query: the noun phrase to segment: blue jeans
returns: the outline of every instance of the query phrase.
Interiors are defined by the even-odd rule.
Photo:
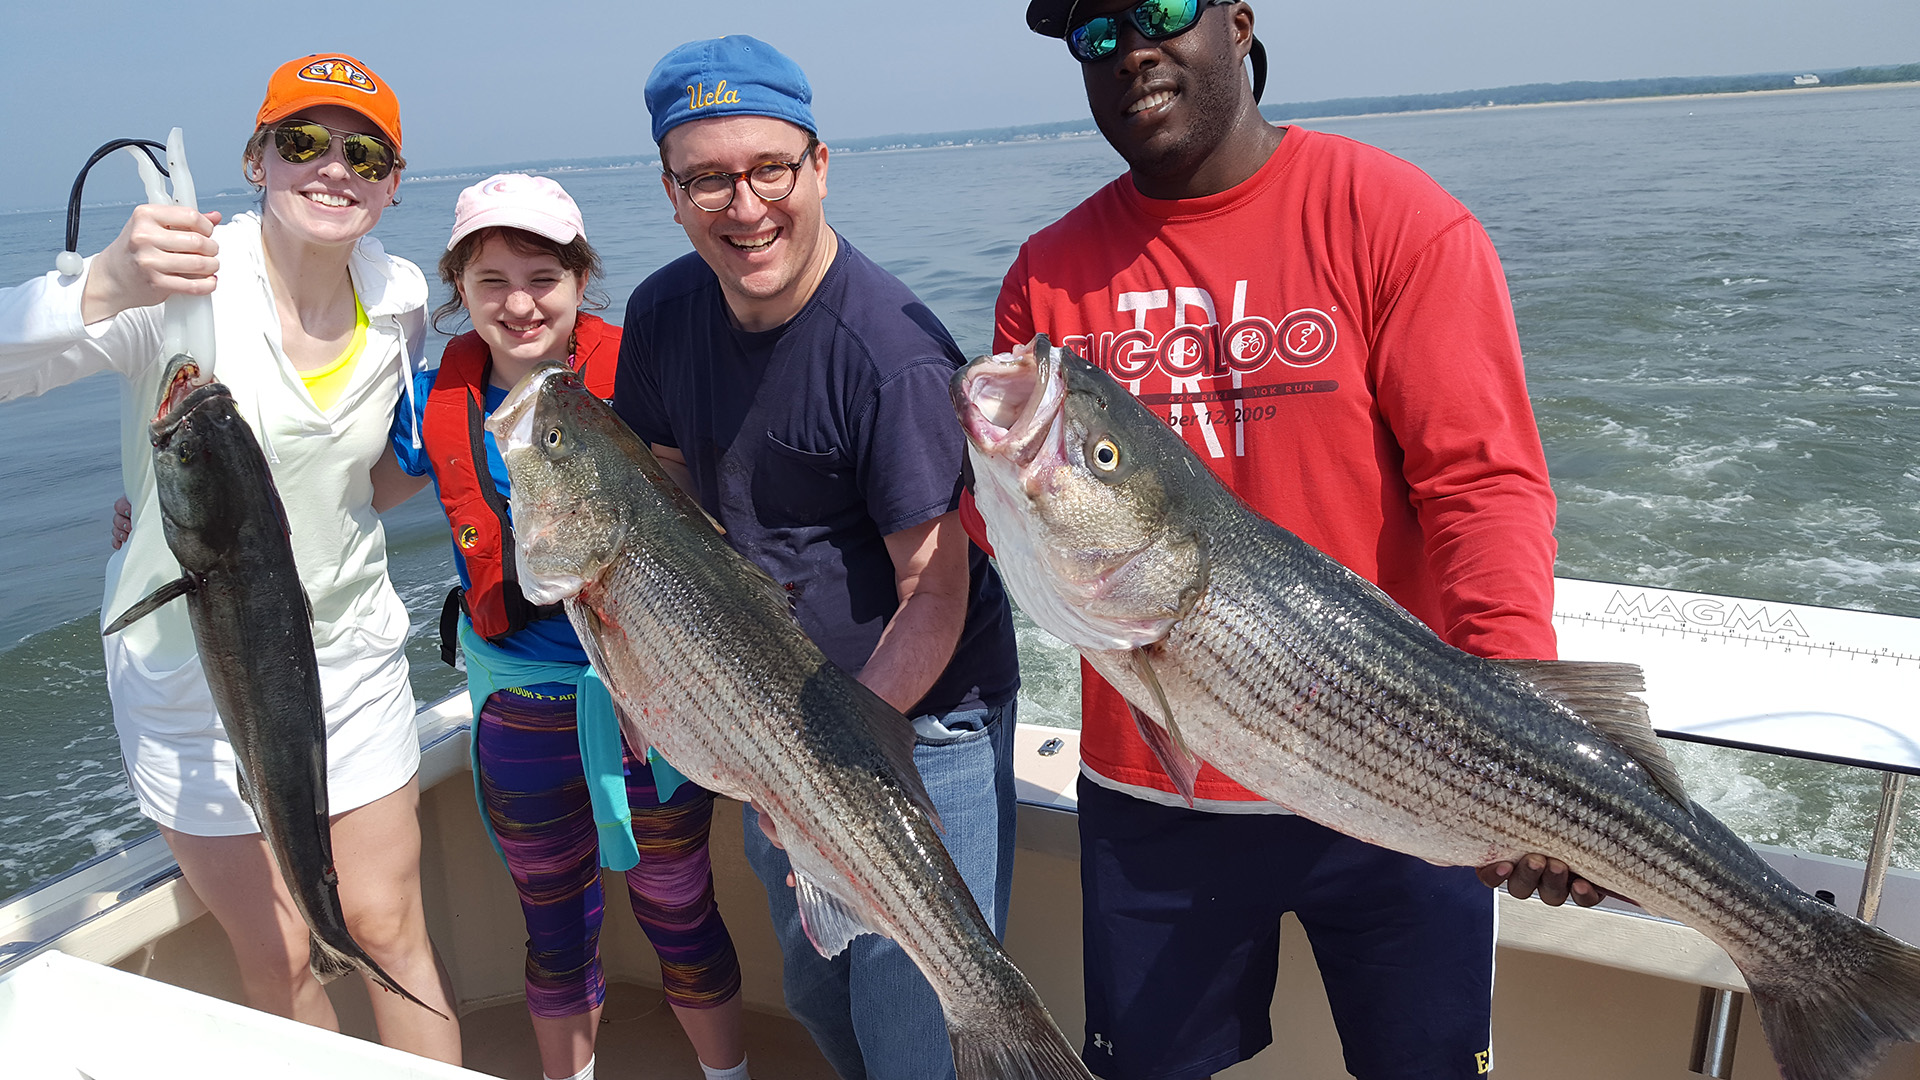
[[[772,921],[784,955],[783,983],[788,1010],[805,1026],[842,1080],[950,1080],[956,1075],[944,1015],[935,993],[909,957],[888,938],[863,933],[835,958],[822,958],[804,934],[794,891],[785,882],[791,866],[785,852],[768,842],[751,807],[745,813],[744,835],[747,858],[768,892]],[[1011,703],[934,717],[952,734],[934,741],[917,739],[914,760],[945,828],[942,840],[979,906],[997,934],[1003,936],[1010,890],[1015,828],[1015,807],[1012,753],[1016,707]]]

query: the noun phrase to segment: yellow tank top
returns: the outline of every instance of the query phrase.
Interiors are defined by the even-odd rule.
[[[316,405],[323,410],[330,409],[349,383],[357,357],[364,348],[369,321],[356,292],[355,297],[355,325],[351,338],[341,355],[332,363],[321,369],[301,373],[301,377]]]

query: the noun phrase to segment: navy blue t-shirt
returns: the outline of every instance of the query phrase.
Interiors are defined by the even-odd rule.
[[[799,622],[830,660],[857,676],[898,605],[893,566],[883,538],[957,509],[965,442],[950,402],[947,383],[963,357],[942,324],[907,287],[840,238],[838,253],[810,301],[793,319],[773,330],[749,333],[733,325],[714,272],[694,253],[660,268],[634,291],[626,312],[613,407],[644,441],[677,448],[685,458],[703,507],[720,522],[733,546],[791,590]],[[996,572],[980,549],[970,546],[971,592],[963,633],[948,667],[910,714],[935,714],[1013,699],[1019,683],[1010,609]]]

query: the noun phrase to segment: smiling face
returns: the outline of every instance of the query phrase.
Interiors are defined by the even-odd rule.
[[[533,237],[522,243],[510,243],[507,229],[491,229],[455,284],[473,326],[490,349],[494,366],[492,381],[502,387],[512,387],[540,361],[566,359],[586,283],[585,274],[567,271],[556,253]]]
[[[1279,138],[1258,114],[1243,67],[1252,39],[1252,12],[1243,4],[1204,7],[1197,22],[1185,32],[1157,43],[1144,38],[1130,22],[1123,19],[1116,52],[1105,60],[1081,64],[1091,114],[1103,135],[1129,165],[1137,187],[1152,198],[1183,198],[1224,190],[1253,173]],[[1074,26],[1098,15],[1120,12],[1138,0],[1085,0],[1073,10]]]
[[[779,326],[802,310],[823,277],[838,246],[824,219],[828,150],[819,146],[797,174],[792,194],[774,203],[759,198],[744,181],[736,184],[732,203],[724,210],[710,213],[694,205],[673,178],[685,181],[705,172],[745,172],[764,162],[800,160],[810,139],[807,132],[789,121],[757,116],[732,116],[687,122],[666,132],[662,144],[663,184],[673,205],[675,220],[682,225],[696,250],[717,275],[735,320],[746,330],[764,330]]]
[[[371,232],[392,200],[401,176],[397,169],[377,183],[364,180],[348,166],[337,138],[316,160],[300,164],[288,163],[276,151],[270,136],[256,157],[249,157],[249,170],[256,168],[264,189],[263,216],[269,228],[284,229],[302,242],[319,247],[350,245]],[[364,115],[341,106],[325,105],[302,110],[295,118],[313,121],[337,131],[380,135],[380,127]]]

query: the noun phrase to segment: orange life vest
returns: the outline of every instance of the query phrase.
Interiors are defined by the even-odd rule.
[[[449,341],[423,408],[422,441],[469,585],[451,592],[442,613],[442,657],[451,665],[458,612],[465,610],[478,634],[493,641],[524,628],[529,622],[561,614],[561,605],[535,606],[525,598],[518,587],[510,513],[487,468],[484,434],[485,396],[491,369],[491,351],[476,332],[470,331]],[[576,317],[574,365],[591,392],[604,399],[612,398],[621,330],[584,311]]]

